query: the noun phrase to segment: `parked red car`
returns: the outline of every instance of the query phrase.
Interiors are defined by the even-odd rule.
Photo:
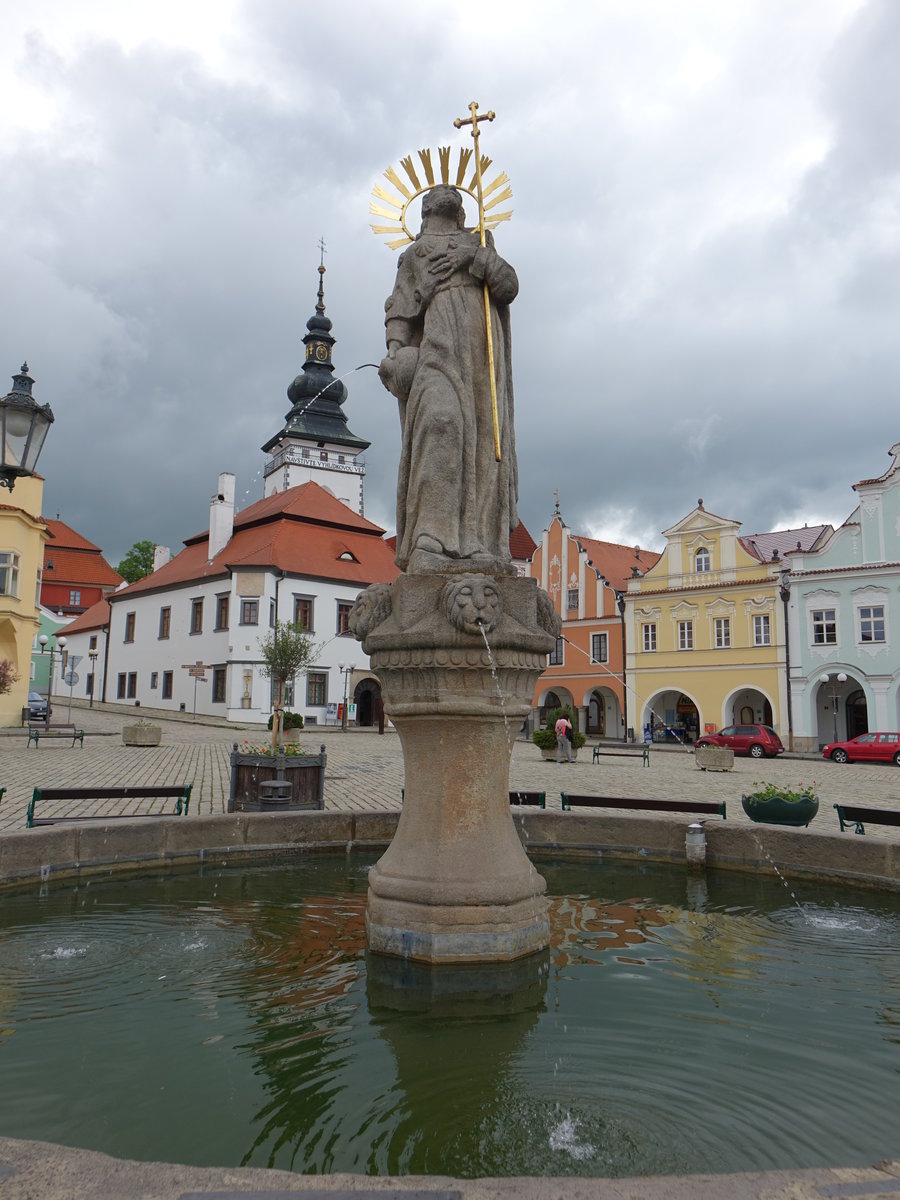
[[[785,750],[778,735],[770,726],[757,724],[742,724],[725,727],[713,734],[705,734],[697,740],[696,746],[724,746],[732,749],[736,755],[748,755],[755,758],[774,757]]]
[[[825,745],[822,753],[825,758],[841,764],[849,762],[868,762],[893,763],[900,767],[900,732],[868,732],[846,741],[833,742]]]

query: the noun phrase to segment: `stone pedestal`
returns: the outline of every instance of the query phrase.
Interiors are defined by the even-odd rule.
[[[530,708],[533,689],[555,640],[553,607],[534,580],[486,575],[402,575],[392,586],[376,585],[362,594],[350,620],[381,682],[386,710],[400,735],[405,761],[405,799],[397,831],[389,848],[370,873],[366,933],[370,951],[431,963],[494,962],[516,959],[546,947],[550,938],[543,880],[528,860],[513,826],[508,799],[510,758],[513,740]]]

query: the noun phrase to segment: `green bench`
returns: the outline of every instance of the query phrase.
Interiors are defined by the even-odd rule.
[[[545,809],[546,793],[542,791],[516,791],[510,790],[509,795],[509,802],[511,806],[518,806],[533,805]]]
[[[650,766],[650,745],[646,744],[631,750],[608,750],[599,744],[592,749],[592,762],[598,762],[601,757],[614,756],[636,759],[640,757],[642,761],[642,766]]]
[[[62,822],[109,820],[188,814],[192,784],[168,786],[84,787],[58,788],[35,788],[26,814],[26,828],[30,828]],[[148,813],[144,812],[84,815],[68,815],[64,813],[47,817],[35,817],[35,806],[40,803],[61,801],[118,800],[133,800],[156,799],[176,799],[174,813]]]
[[[857,806],[835,803],[834,807],[839,818],[840,829],[843,833],[846,826],[855,825],[855,833],[860,834],[865,834],[864,822],[892,826],[900,826],[900,812],[861,806]]]
[[[726,805],[725,800],[719,803],[641,798],[576,795],[561,793],[562,811],[569,811],[574,807],[615,808],[673,813],[682,812],[719,815],[726,820]]]
[[[72,747],[77,740],[83,749],[84,730],[78,728],[73,724],[44,724],[28,723],[28,735],[27,748],[34,742],[36,749],[39,745],[39,739],[48,737],[55,738],[72,736]]]

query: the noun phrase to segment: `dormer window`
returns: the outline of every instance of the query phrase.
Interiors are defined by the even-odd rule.
[[[359,561],[355,557],[349,550],[345,550],[344,552],[339,555],[339,561],[355,562]]]
[[[697,573],[709,573],[710,569],[710,555],[708,549],[701,547],[696,552],[695,560]]]

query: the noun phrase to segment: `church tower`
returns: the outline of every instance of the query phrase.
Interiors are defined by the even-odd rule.
[[[315,481],[360,515],[364,515],[364,486],[365,464],[361,456],[370,444],[351,433],[342,406],[349,395],[346,386],[334,378],[332,322],[325,314],[324,291],[325,266],[323,261],[317,269],[320,275],[315,312],[307,323],[307,333],[304,338],[305,358],[302,371],[289,386],[287,394],[292,405],[281,431],[263,445],[262,449],[268,456],[264,470],[264,493],[266,497],[310,481]]]

